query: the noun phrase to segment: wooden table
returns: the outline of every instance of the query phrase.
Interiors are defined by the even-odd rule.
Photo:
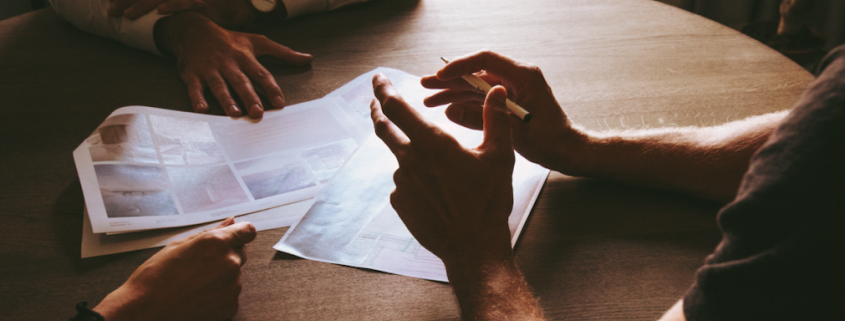
[[[789,108],[812,78],[810,74],[775,52],[730,29],[677,9],[648,0],[535,0],[531,1],[473,0],[382,0],[268,26],[260,30],[276,41],[316,56],[312,67],[296,69],[275,65],[270,67],[291,104],[316,99],[374,67],[386,65],[420,75],[432,73],[442,66],[438,56],[450,57],[486,48],[541,66],[556,95],[574,121],[593,130],[718,124],[748,116]],[[114,108],[129,105],[144,105],[190,111],[186,90],[177,73],[173,59],[154,56],[77,30],[46,9],[0,22],[0,154],[0,236],[0,309],[5,320],[61,320],[73,315],[73,304],[83,300],[98,302],[157,250],[147,250],[80,260],[83,200],[71,153]],[[549,317],[557,319],[655,319],[686,291],[694,272],[721,237],[713,218],[721,205],[671,193],[621,185],[601,180],[572,178],[552,172],[516,249],[516,258]],[[234,320],[365,320],[457,319],[460,312],[450,287],[446,284],[298,259],[275,252],[271,247],[287,229],[265,230],[249,248],[240,310]]]

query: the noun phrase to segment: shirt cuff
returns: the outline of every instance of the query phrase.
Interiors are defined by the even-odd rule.
[[[121,36],[119,40],[129,46],[162,55],[155,44],[154,33],[154,29],[156,22],[167,15],[160,14],[154,8],[151,12],[133,21],[123,18],[111,18],[118,20],[116,29]]]
[[[287,19],[306,14],[312,13],[323,12],[328,10],[328,2],[325,0],[283,0],[287,13]]]

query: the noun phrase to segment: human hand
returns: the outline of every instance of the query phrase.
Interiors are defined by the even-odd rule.
[[[244,246],[256,237],[256,230],[251,224],[245,222],[234,224],[234,218],[228,218],[218,226],[170,244],[150,258],[135,271],[124,284],[106,297],[94,310],[110,321],[135,320],[227,320],[235,314],[238,308],[238,299],[241,289],[240,268],[246,261]]]
[[[117,17],[123,16],[130,20],[134,20],[146,14],[155,9],[161,14],[167,15],[182,11],[195,11],[207,17],[214,22],[222,27],[242,27],[247,25],[256,21],[258,17],[258,12],[251,4],[249,0],[110,0],[107,11],[109,15]]]
[[[513,205],[512,177],[514,158],[511,142],[509,120],[504,101],[507,94],[501,85],[491,90],[485,103],[484,120],[484,140],[477,148],[465,149],[454,138],[426,120],[404,101],[384,75],[378,73],[373,79],[375,98],[371,104],[371,113],[377,136],[383,140],[397,158],[400,168],[394,173],[395,189],[391,195],[391,203],[409,230],[422,245],[443,260],[447,267],[469,261],[504,260],[512,258],[507,220]]]
[[[189,96],[193,109],[197,112],[206,112],[209,107],[203,96],[204,87],[209,87],[226,114],[233,117],[241,116],[241,111],[229,91],[228,84],[234,89],[251,118],[262,118],[264,108],[251,81],[257,82],[274,108],[282,108],[285,104],[284,97],[272,74],[268,71],[255,59],[259,56],[270,56],[292,65],[308,65],[312,59],[311,55],[294,51],[263,36],[226,30],[218,26],[204,16],[194,12],[181,12],[165,18],[156,25],[156,41],[160,49],[171,52],[177,59],[177,63],[182,79],[188,87]]]
[[[483,126],[483,112],[482,103],[485,99],[484,93],[476,89],[464,81],[461,76],[471,74],[476,74],[491,85],[501,85],[508,89],[509,98],[529,111],[532,115],[532,122],[523,122],[516,117],[510,117],[514,149],[527,159],[548,168],[571,174],[578,173],[576,150],[584,144],[586,136],[574,128],[556,100],[542,73],[538,67],[516,61],[493,52],[483,51],[455,59],[439,70],[435,76],[423,77],[421,82],[424,87],[443,90],[425,99],[424,104],[430,107],[451,104],[446,110],[447,117],[455,123],[473,129],[480,130]]]

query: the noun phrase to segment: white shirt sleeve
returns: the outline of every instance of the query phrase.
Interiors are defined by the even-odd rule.
[[[121,17],[112,17],[107,14],[109,0],[50,0],[51,5],[59,15],[78,28],[97,35],[117,40],[129,46],[161,55],[155,44],[154,37],[154,27],[156,22],[164,16],[154,10],[134,21]]]
[[[370,0],[282,0],[286,8],[288,19],[305,14],[315,13],[333,10],[348,4],[359,3],[368,1]]]

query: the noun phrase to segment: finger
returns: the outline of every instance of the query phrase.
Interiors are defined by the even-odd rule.
[[[246,244],[242,246],[233,248],[233,250],[240,258],[240,265],[242,266],[246,263],[247,259],[246,248]]]
[[[451,103],[474,102],[479,104],[484,101],[486,96],[483,92],[477,91],[457,90],[447,89],[436,93],[428,97],[423,100],[424,105],[430,107],[434,107]]]
[[[370,106],[371,110],[371,116],[375,129],[375,133],[388,147],[397,157],[397,158],[404,154],[403,149],[409,142],[408,137],[383,114],[381,105],[377,99],[373,99]]]
[[[287,47],[277,43],[263,36],[252,35],[250,38],[253,44],[254,52],[256,56],[270,56],[279,59],[284,62],[296,66],[310,64],[313,59],[312,55],[295,51]]]
[[[473,130],[483,130],[483,109],[480,103],[453,103],[445,111],[447,118],[457,124]]]
[[[373,82],[374,94],[381,104],[382,110],[385,116],[403,132],[412,141],[419,139],[424,140],[430,137],[434,126],[424,119],[419,113],[406,103],[392,85],[389,79],[381,73],[374,75]],[[423,146],[428,145],[424,142],[420,142]]]
[[[148,13],[158,6],[162,2],[167,0],[138,0],[130,7],[123,11],[123,16],[131,20],[135,20],[140,17]]]
[[[270,101],[273,107],[278,108],[283,108],[285,105],[284,96],[273,75],[268,71],[259,63],[255,60],[251,60],[247,63],[247,67],[245,70],[250,78],[257,82],[261,87]]]
[[[507,92],[503,86],[495,86],[488,94],[484,104],[483,113],[483,125],[484,139],[479,149],[485,152],[500,153],[512,153],[513,147],[511,135],[510,119],[506,106]]]
[[[502,77],[511,77],[524,73],[527,66],[509,58],[490,51],[482,51],[458,58],[452,61],[437,72],[437,78],[444,81],[451,80],[483,70],[490,74]]]
[[[495,75],[490,74],[485,71],[483,71],[475,75],[477,76],[487,83],[492,86],[501,85],[503,85],[503,79]]]
[[[202,1],[192,0],[169,0],[157,6],[157,11],[161,14],[167,15],[182,11],[200,11],[204,10],[204,4]]]
[[[262,117],[264,110],[260,100],[249,78],[238,68],[231,67],[224,69],[224,76],[226,80],[233,88],[240,98],[250,118],[257,119]]]
[[[192,107],[195,112],[202,113],[206,113],[208,110],[208,105],[204,98],[203,89],[204,89],[201,80],[194,74],[186,74],[182,73],[182,78],[186,85],[187,85],[189,98],[191,102]]]
[[[436,77],[438,76],[426,76],[421,79],[421,85],[426,88],[433,89],[445,89],[450,88],[450,89],[473,90],[479,90],[471,85],[461,78],[457,78],[448,80],[441,80]]]
[[[215,229],[221,228],[232,225],[235,222],[234,217],[230,217],[225,219],[224,219],[221,223],[214,228]]]
[[[227,243],[234,248],[240,247],[254,240],[257,235],[257,232],[254,226],[248,222],[242,222],[220,228],[219,232]]]
[[[241,115],[241,111],[230,94],[226,83],[220,75],[215,73],[215,74],[206,77],[206,82],[226,114],[232,117],[238,117]]]

